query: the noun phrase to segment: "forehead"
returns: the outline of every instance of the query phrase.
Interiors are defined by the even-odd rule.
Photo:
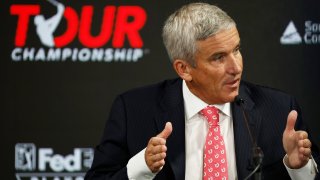
[[[197,50],[201,52],[210,50],[211,51],[226,51],[234,49],[235,47],[239,45],[240,41],[240,39],[239,34],[236,27],[232,27],[232,28],[224,30],[222,30],[216,34],[204,40],[200,40],[196,42],[197,46]]]

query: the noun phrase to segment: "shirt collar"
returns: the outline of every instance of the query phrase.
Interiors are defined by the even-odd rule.
[[[209,105],[203,101],[192,93],[187,86],[185,81],[183,80],[182,86],[184,103],[186,118],[188,120],[194,116],[204,108]],[[214,106],[220,110],[220,112],[221,112],[230,117],[231,117],[231,108],[230,103],[226,103],[222,104],[213,104]]]

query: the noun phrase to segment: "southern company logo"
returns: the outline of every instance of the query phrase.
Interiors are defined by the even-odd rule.
[[[293,21],[290,21],[282,35],[280,39],[280,43],[284,45],[294,45],[304,43],[309,45],[316,44],[320,44],[320,23],[315,23],[309,20],[307,21],[305,21],[305,31],[303,37],[300,35]]]
[[[300,44],[302,41],[300,34],[298,33],[296,28],[292,21],[291,20],[284,32],[281,38],[280,39],[281,44]]]
[[[145,10],[139,6],[119,6],[117,7],[112,5],[104,7],[100,31],[98,35],[92,35],[92,24],[94,11],[94,7],[90,5],[83,5],[80,15],[71,7],[66,7],[60,2],[53,0],[47,0],[47,4],[56,7],[56,13],[52,16],[46,19],[41,10],[40,5],[13,4],[10,8],[10,14],[17,17],[17,24],[15,38],[15,47],[12,51],[11,58],[14,61],[58,61],[62,62],[68,60],[74,62],[78,61],[83,62],[110,62],[114,61],[129,62],[136,62],[146,53],[142,48],[144,44],[143,40],[140,34],[140,30],[144,27],[147,17]],[[35,28],[35,33],[33,38],[37,35],[43,47],[27,47],[26,44],[28,36],[28,28]],[[54,33],[61,25],[61,21],[65,21],[66,26],[63,34],[54,37]],[[67,46],[77,38],[82,47],[78,48],[72,48]],[[111,44],[112,48],[103,48],[107,43]],[[130,48],[124,48],[126,39]],[[29,23],[32,19],[34,23]]]
[[[23,180],[27,179],[32,180],[42,180],[53,179],[58,180],[63,179],[74,180],[83,180],[86,172],[91,166],[94,154],[94,150],[91,148],[74,148],[73,153],[65,156],[58,154],[54,154],[53,148],[36,148],[35,144],[31,143],[17,143],[15,146],[15,158],[16,180]]]

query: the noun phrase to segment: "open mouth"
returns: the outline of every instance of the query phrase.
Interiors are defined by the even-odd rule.
[[[241,79],[235,79],[237,80],[228,81],[226,84],[228,87],[233,88],[237,88],[239,84],[240,80]]]

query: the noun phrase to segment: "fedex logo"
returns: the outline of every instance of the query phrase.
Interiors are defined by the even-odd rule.
[[[15,47],[23,47],[26,45],[27,37],[27,33],[31,23],[34,24],[38,36],[42,44],[48,47],[56,47],[58,48],[66,46],[70,43],[77,37],[80,43],[84,46],[90,48],[97,48],[101,47],[110,41],[113,48],[123,48],[126,39],[131,47],[132,48],[139,48],[143,47],[143,41],[139,32],[144,26],[147,19],[147,15],[144,9],[139,6],[105,6],[103,9],[103,13],[99,35],[92,35],[91,30],[94,11],[94,7],[90,5],[83,6],[80,13],[77,13],[72,7],[66,6],[54,0],[46,0],[57,8],[56,14],[51,17],[46,19],[41,13],[41,9],[40,5],[31,5],[15,4],[10,6],[10,14],[13,16],[17,16],[17,25],[15,37]],[[63,34],[54,37],[53,34],[59,25],[62,19],[66,22],[66,29]]]
[[[67,180],[83,180],[85,173],[91,166],[93,158],[94,153],[92,148],[74,148],[72,153],[65,155],[55,153],[53,148],[37,148],[34,143],[17,143],[15,146],[15,159],[16,179],[19,180],[29,179],[32,180],[44,180],[51,179],[58,180],[62,179]]]

